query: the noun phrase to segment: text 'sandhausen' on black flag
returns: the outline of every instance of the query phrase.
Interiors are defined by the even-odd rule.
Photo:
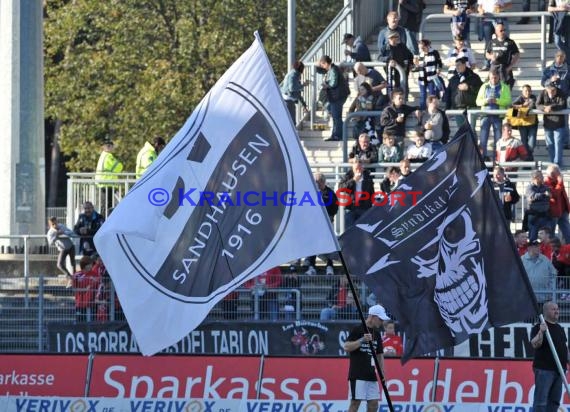
[[[407,337],[403,360],[437,350],[451,347],[488,328],[526,320],[536,315],[536,300],[488,177],[488,173],[481,161],[471,127],[466,123],[444,150],[425,163],[401,184],[399,190],[413,190],[422,192],[415,206],[373,207],[341,236],[341,247],[350,273],[363,279],[399,322]]]

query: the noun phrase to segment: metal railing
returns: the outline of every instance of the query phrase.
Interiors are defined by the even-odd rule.
[[[497,18],[520,17],[540,17],[541,22],[540,39],[540,57],[541,69],[545,69],[546,54],[545,56],[546,33],[546,26],[547,18],[552,16],[550,12],[540,12],[512,12],[490,13],[481,14],[475,13],[469,15],[470,18],[480,19],[485,18]],[[418,35],[419,40],[422,40],[425,31],[425,27],[428,22],[434,20],[451,20],[451,15],[442,13],[440,14],[430,14],[423,17]]]

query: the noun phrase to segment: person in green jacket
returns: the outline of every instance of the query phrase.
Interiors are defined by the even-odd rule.
[[[510,87],[504,82],[500,81],[500,76],[498,71],[492,70],[489,73],[489,80],[480,87],[476,100],[476,104],[484,110],[491,109],[489,110],[505,109],[511,106],[512,101]],[[492,153],[495,153],[497,141],[501,138],[501,131],[502,121],[500,116],[495,114],[481,116],[480,131],[480,148],[482,156],[488,160],[487,150],[487,146],[491,125],[493,129],[494,136]]]
[[[166,145],[165,140],[161,137],[155,137],[151,143],[147,141],[139,152],[137,156],[136,163],[136,170],[135,170],[137,179],[141,177],[142,175],[152,163],[158,156],[158,155]]]
[[[107,212],[113,205],[113,200],[115,188],[117,188],[117,184],[112,183],[118,179],[118,174],[122,172],[124,167],[122,162],[118,160],[112,152],[114,148],[113,141],[107,140],[103,143],[103,147],[97,165],[95,177],[97,185],[101,190],[101,205],[106,205]],[[102,211],[104,215],[106,214]]]

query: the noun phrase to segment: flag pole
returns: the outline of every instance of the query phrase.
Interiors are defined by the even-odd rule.
[[[570,397],[570,387],[566,377],[558,355],[555,348],[552,338],[549,331],[548,326],[546,329],[546,335],[549,346],[557,367],[559,373],[562,378],[567,393]],[[543,314],[540,314],[540,322],[545,324],[545,320]]]
[[[349,273],[347,265],[341,250],[339,250],[338,253],[341,262],[351,291],[352,292],[357,309],[362,325],[367,332],[370,333],[363,313],[361,304],[358,295],[351,277]],[[378,373],[387,404],[390,412],[394,412],[394,410],[387,386],[386,381],[377,356],[375,351],[372,349],[372,356],[376,369]]]

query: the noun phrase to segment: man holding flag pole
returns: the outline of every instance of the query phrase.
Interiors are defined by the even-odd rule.
[[[568,363],[568,344],[564,329],[558,324],[559,312],[558,305],[552,301],[546,301],[543,306],[543,313],[540,317],[540,324],[536,324],[531,331],[531,344],[535,351],[533,363],[533,367],[535,378],[535,386],[533,406],[533,412],[557,412],[562,394],[562,383],[564,383],[567,392],[570,396],[570,389],[565,375]],[[547,343],[543,341],[545,334],[547,338]]]

